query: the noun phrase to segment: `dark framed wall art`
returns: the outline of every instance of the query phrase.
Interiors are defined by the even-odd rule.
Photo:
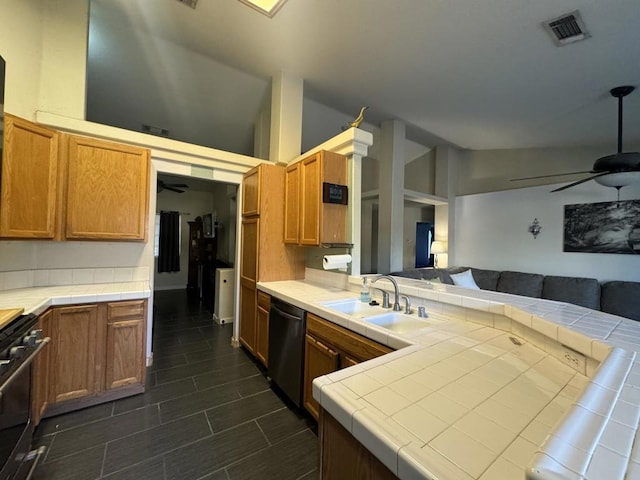
[[[563,251],[569,252],[630,254],[640,254],[640,200],[628,200],[630,201],[604,202],[585,204],[565,205],[564,216],[564,232]]]

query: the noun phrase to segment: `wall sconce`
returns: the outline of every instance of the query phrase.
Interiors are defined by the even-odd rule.
[[[438,268],[438,254],[442,254],[447,253],[447,248],[445,242],[439,241],[432,241],[430,249],[430,253],[434,255],[434,268]]]
[[[536,239],[538,235],[541,231],[542,227],[539,222],[537,218],[535,218],[533,222],[529,225],[528,231],[533,235],[534,239]]]

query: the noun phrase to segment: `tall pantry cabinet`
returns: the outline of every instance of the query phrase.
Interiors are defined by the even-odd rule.
[[[305,257],[303,248],[285,245],[283,239],[285,199],[284,195],[285,167],[263,163],[246,173],[243,179],[240,272],[240,325],[239,342],[250,352],[264,363],[268,361],[267,352],[259,351],[261,345],[268,345],[268,316],[257,314],[257,282],[297,279],[304,278]]]

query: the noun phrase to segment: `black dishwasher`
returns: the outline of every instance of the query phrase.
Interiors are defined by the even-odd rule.
[[[304,342],[306,322],[306,312],[302,309],[282,301],[276,298],[272,298],[269,320],[269,346],[268,375],[284,394],[299,407],[302,407],[304,347]]]

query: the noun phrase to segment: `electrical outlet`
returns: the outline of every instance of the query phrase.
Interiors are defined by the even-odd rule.
[[[561,356],[560,360],[564,363],[570,366],[581,373],[585,374],[586,370],[586,359],[584,355],[561,344]]]

